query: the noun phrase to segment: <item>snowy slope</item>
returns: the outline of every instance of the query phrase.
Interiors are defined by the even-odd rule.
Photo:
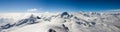
[[[120,22],[120,12],[114,13],[116,12],[110,12],[112,13],[106,12],[102,12],[104,13],[98,12],[86,12],[72,13],[64,12],[62,13],[1,13],[0,16],[0,32],[120,32],[120,24],[119,26]]]

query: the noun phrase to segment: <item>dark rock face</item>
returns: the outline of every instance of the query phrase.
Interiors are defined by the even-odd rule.
[[[36,18],[29,18],[28,21],[29,24],[33,24],[37,22],[35,22],[36,20]]]
[[[91,16],[87,14],[83,14],[84,16],[89,17]]]
[[[79,18],[75,17],[74,16],[75,19],[80,20]]]
[[[66,27],[63,23],[62,25],[65,30],[69,30],[68,27]]]
[[[7,24],[3,26],[0,27],[3,29],[7,29],[13,27],[15,25],[12,25],[8,23],[9,24]]]
[[[48,32],[57,32],[55,30],[51,29],[49,29]]]
[[[120,26],[114,25],[116,27],[120,29]]]
[[[67,12],[63,12],[61,15],[61,18],[65,18],[65,19],[70,17],[70,16]]]
[[[41,19],[38,15],[37,18],[37,19]]]
[[[29,18],[23,19],[16,23],[12,24],[9,23],[5,25],[1,26],[0,27],[2,29],[6,29],[10,28],[14,26],[19,26],[25,24],[25,25],[28,24],[34,24],[39,22],[34,22],[38,19],[42,19],[41,18],[37,16],[38,17],[33,17],[33,16],[32,14]]]
[[[16,25],[17,26],[27,23],[28,19],[22,19],[24,20],[20,20]]]
[[[90,27],[95,25],[97,23],[93,22],[90,22],[85,21],[81,22],[75,22],[80,25],[83,24],[85,26],[89,26]]]
[[[97,24],[95,22],[91,22],[92,26],[93,25]]]
[[[80,25],[84,23],[79,22],[75,22]]]
[[[29,19],[28,17],[29,22],[28,20],[29,24],[33,24],[37,22],[35,22],[37,18],[38,17],[34,17],[32,14]]]
[[[25,24],[34,24],[39,22],[34,22],[38,19],[40,19],[40,17],[36,16],[38,17],[33,17],[33,16],[32,14],[29,18],[20,20],[16,25],[17,26],[27,23]]]

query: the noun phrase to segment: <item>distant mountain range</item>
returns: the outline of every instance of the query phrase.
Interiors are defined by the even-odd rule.
[[[6,13],[0,14],[0,32],[120,32],[120,24],[119,26],[120,22],[120,12],[114,13],[113,13],[105,12],[107,13],[103,12],[104,13],[100,12],[83,12],[71,13],[67,12],[63,12],[61,13]]]

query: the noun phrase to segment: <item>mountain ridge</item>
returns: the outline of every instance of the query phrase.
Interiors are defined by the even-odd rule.
[[[120,32],[120,28],[118,27],[120,27],[119,22],[120,24],[120,16],[119,18],[120,14],[120,13],[104,13],[90,12],[84,13],[86,12],[74,13],[62,12],[64,13],[55,13],[57,14],[53,13],[49,14],[51,13],[42,13],[44,14],[40,13],[42,14],[34,13],[26,14],[24,15],[28,15],[24,17],[26,18],[20,17],[22,19],[16,20],[18,21],[11,23],[13,24],[9,23],[5,25],[0,26],[0,31],[3,32],[36,32],[34,31],[39,32]],[[1,17],[3,16],[1,15],[0,15]],[[35,30],[30,30],[33,29]],[[15,15],[14,13],[13,15]],[[22,31],[23,30],[25,31]]]

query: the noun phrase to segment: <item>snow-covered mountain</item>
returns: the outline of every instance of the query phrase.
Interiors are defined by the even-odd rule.
[[[120,12],[80,12],[74,13],[65,12],[61,13],[1,13],[0,16],[0,32],[120,32]]]

